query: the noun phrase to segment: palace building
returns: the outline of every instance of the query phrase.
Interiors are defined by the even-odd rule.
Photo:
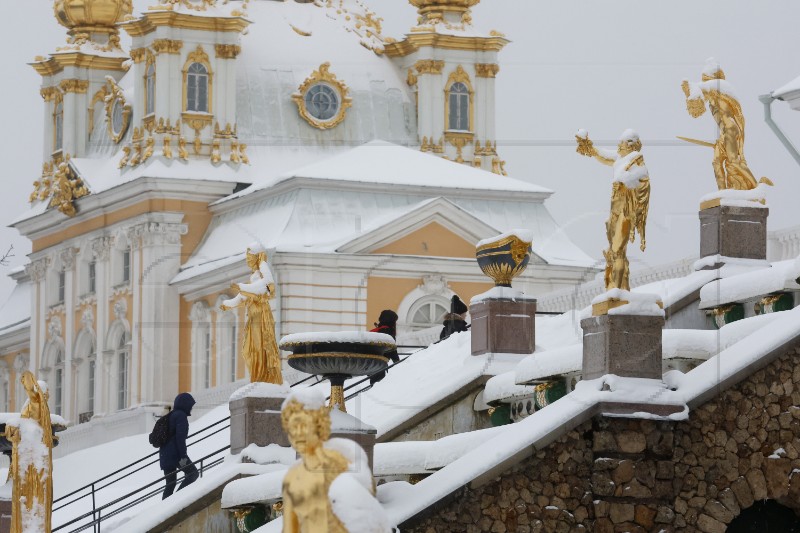
[[[277,290],[273,305],[278,335],[315,330],[361,330],[369,328],[383,308],[399,312],[399,344],[421,344],[432,339],[454,293],[465,300],[491,287],[474,262],[477,241],[518,227],[532,231],[534,257],[517,285],[532,296],[576,285],[596,274],[594,262],[566,238],[544,205],[552,191],[509,176],[500,154],[495,126],[495,84],[500,72],[499,52],[510,42],[502,33],[473,25],[470,9],[480,0],[408,0],[419,13],[418,23],[399,41],[382,35],[381,18],[357,0],[161,0],[134,6],[130,0],[55,0],[55,17],[67,30],[67,44],[30,63],[40,75],[45,118],[42,174],[33,178],[29,208],[9,222],[33,243],[28,266],[12,274],[18,285],[0,313],[0,409],[18,410],[23,397],[15,383],[26,368],[50,384],[50,407],[75,425],[170,401],[180,391],[193,391],[202,403],[246,375],[239,353],[244,312],[220,311],[219,302],[232,296],[230,282],[246,280],[245,249],[254,241],[266,247]]]

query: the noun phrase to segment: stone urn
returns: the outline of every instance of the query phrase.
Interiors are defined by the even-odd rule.
[[[511,281],[525,270],[529,262],[532,251],[532,236],[528,230],[517,230],[491,238],[483,240],[478,243],[476,249],[477,262],[483,273],[494,281],[496,286],[503,287],[511,287]]]
[[[288,357],[288,364],[293,368],[309,374],[320,375],[331,382],[330,408],[338,407],[341,411],[346,412],[343,388],[345,380],[357,376],[371,375],[387,368],[389,359],[385,354],[396,347],[394,339],[387,334],[367,332],[315,332],[288,335],[281,339],[279,347],[283,350],[293,352]]]

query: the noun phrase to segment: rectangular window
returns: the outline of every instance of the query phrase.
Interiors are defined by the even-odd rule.
[[[55,372],[55,389],[54,410],[56,414],[62,414],[62,388],[63,384],[62,381],[63,377],[62,374],[63,370],[59,368]]]
[[[65,299],[65,271],[61,270],[58,274],[58,298],[57,303],[63,303]]]
[[[119,353],[118,368],[118,409],[123,409],[126,407],[128,392],[128,360],[126,350]]]
[[[130,265],[131,253],[130,248],[123,251],[122,262],[122,282],[130,282]]]
[[[211,349],[210,332],[210,328],[207,328],[204,334],[204,388],[210,388],[211,384]]]
[[[231,382],[236,381],[236,371],[237,337],[237,326],[234,322],[231,329],[230,361]]]
[[[89,413],[94,411],[95,381],[95,361],[90,359],[89,364],[88,389],[88,403]]]
[[[93,261],[88,264],[88,289],[89,293],[94,293],[96,289],[96,262]]]

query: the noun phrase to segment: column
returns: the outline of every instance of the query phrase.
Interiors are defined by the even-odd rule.
[[[112,238],[108,236],[102,236],[91,241],[91,250],[96,263],[96,283],[95,287],[97,303],[96,330],[96,337],[95,394],[95,414],[106,414],[109,410],[109,357],[106,351],[110,348],[106,345],[107,339],[109,310],[108,305],[109,290],[111,282],[109,270],[109,258],[112,245]]]

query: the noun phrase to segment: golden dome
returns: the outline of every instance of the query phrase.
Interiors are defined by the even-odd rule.
[[[122,21],[123,17],[132,13],[132,0],[55,0],[53,8],[57,21],[70,30],[70,33],[78,32],[85,33],[99,32],[106,33],[117,33],[116,23]]]
[[[408,1],[421,12],[434,10],[451,11],[466,11],[480,2],[480,0],[410,0]]]

